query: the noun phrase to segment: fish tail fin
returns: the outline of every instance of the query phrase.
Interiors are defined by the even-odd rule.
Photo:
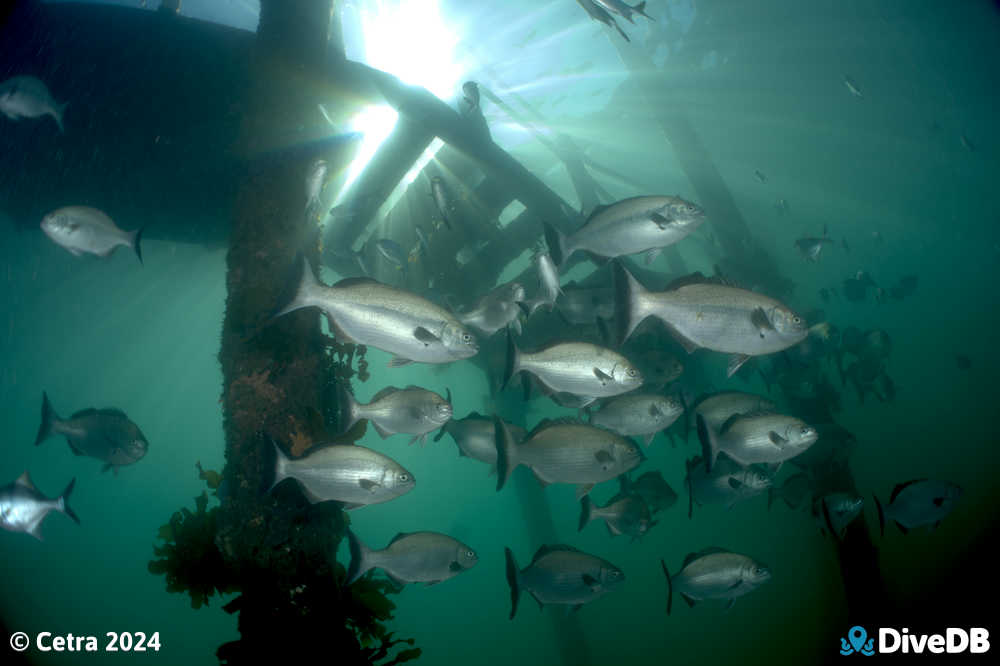
[[[506,578],[511,591],[511,611],[509,619],[513,619],[516,613],[520,594],[519,569],[513,553],[509,547],[505,547],[506,574]]]
[[[496,470],[497,478],[497,491],[500,491],[509,479],[514,468],[519,464],[517,458],[517,444],[505,424],[498,416],[494,416],[494,433],[497,456]]]
[[[280,305],[271,313],[271,320],[293,311],[313,305],[315,291],[320,286],[306,258],[300,252],[296,259],[298,270],[287,283],[279,301]]]
[[[138,258],[141,265],[143,262],[141,247],[141,240],[145,227],[141,227],[131,233],[130,245]]]
[[[873,498],[875,502],[877,510],[879,522],[880,532],[880,536],[884,538],[885,522],[885,516],[883,507],[877,496],[873,494]]]
[[[612,17],[611,21],[616,29],[619,33],[625,40],[627,42],[631,41],[627,34],[623,30]]]
[[[61,420],[54,410],[47,396],[47,393],[43,391],[43,401],[41,411],[41,423],[36,436],[35,442],[35,446],[39,446],[42,442],[53,434],[55,425]]]
[[[347,572],[346,585],[351,585],[354,581],[373,567],[370,556],[372,551],[350,530],[346,530],[349,543],[350,555],[350,562]]]
[[[287,465],[291,460],[278,445],[277,442],[271,439],[272,446],[275,454],[275,462],[273,479],[268,489],[268,493],[283,480],[289,476]]]
[[[66,515],[78,524],[80,524],[80,520],[69,504],[69,498],[75,486],[75,477],[69,483],[61,495],[57,499],[56,509]]]
[[[566,250],[566,236],[550,223],[545,222],[543,226],[545,239],[548,246],[550,257],[558,270],[568,257]]]
[[[65,133],[63,121],[64,112],[69,103],[68,101],[64,103],[56,105],[52,114],[54,119],[58,126],[60,133]]]
[[[643,297],[648,293],[642,286],[619,261],[615,261],[613,268],[614,299],[617,342],[622,345],[638,325],[648,315],[643,310]]]
[[[717,437],[716,433],[708,426],[703,417],[699,414],[697,417],[697,427],[699,439],[702,445],[702,454],[705,461],[706,471],[710,473],[714,465],[719,452]]]
[[[632,8],[634,12],[639,14],[645,17],[650,20],[654,21],[656,20],[652,17],[645,11],[646,1],[644,0],[636,5]]]
[[[506,333],[507,337],[507,350],[505,368],[504,374],[501,386],[501,392],[505,389],[513,376],[520,371],[520,351],[517,347],[509,328]]]
[[[667,599],[667,607],[666,611],[669,616],[672,609],[672,580],[664,560],[661,557],[661,567],[666,578],[668,590]]]
[[[343,425],[342,432],[347,432],[356,424],[359,419],[359,404],[353,395],[347,390],[346,386],[339,384],[337,390],[337,395],[339,410],[340,421]]]
[[[593,518],[593,503],[589,496],[590,495],[585,495],[580,499],[581,509],[581,513],[578,526],[578,531],[581,531]]]

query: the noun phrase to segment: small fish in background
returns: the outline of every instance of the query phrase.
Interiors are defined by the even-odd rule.
[[[794,246],[806,261],[815,263],[819,261],[822,250],[825,244],[833,244],[833,240],[825,237],[805,237],[794,240]]]
[[[467,81],[462,84],[463,99],[469,111],[476,111],[480,109],[480,92],[478,84],[474,81]]]
[[[320,209],[321,205],[321,195],[328,171],[328,163],[324,160],[318,159],[311,166],[306,179],[306,192],[307,198],[306,211],[306,215],[310,216]]]
[[[780,499],[792,510],[798,509],[807,497],[812,494],[812,484],[809,475],[803,472],[799,472],[788,477],[781,486],[773,486],[768,489],[767,509],[770,510],[775,500]]]
[[[129,419],[125,413],[115,408],[94,409],[90,408],[74,413],[69,419],[62,419],[55,412],[44,391],[41,412],[41,422],[35,441],[36,447],[53,435],[64,435],[71,450],[76,455],[85,455],[104,462],[103,471],[112,470],[116,475],[119,467],[135,463],[146,455],[149,444],[139,427]]]
[[[662,389],[679,378],[683,374],[684,364],[674,354],[659,348],[653,348],[644,350],[630,351],[629,358],[633,360],[644,378],[644,388],[648,390]]]
[[[506,576],[511,592],[511,620],[516,615],[521,592],[526,591],[535,599],[541,609],[550,604],[568,605],[571,610],[576,610],[620,586],[626,577],[620,569],[604,559],[588,554],[566,545],[557,544],[541,546],[527,567],[520,569],[510,548],[505,548]]]
[[[678,496],[665,480],[660,470],[644,473],[635,480],[631,480],[628,474],[624,474],[619,477],[621,494],[633,494],[641,497],[649,508],[652,514],[668,509],[676,503]]]
[[[521,332],[520,320],[521,308],[519,304],[525,302],[526,298],[524,287],[519,282],[510,282],[494,288],[480,299],[470,311],[456,313],[456,317],[465,325],[475,329],[488,338],[505,327],[510,327],[516,334]]]
[[[765,174],[759,170],[755,170],[754,173],[755,178],[762,184],[767,184],[768,180]]]
[[[646,1],[643,1],[633,6],[629,5],[622,0],[594,0],[594,2],[610,13],[616,14],[626,19],[631,23],[634,23],[632,16],[637,14],[643,16],[652,21],[656,21],[645,12]]]
[[[418,246],[425,257],[429,254],[429,237],[422,227],[420,225],[416,225],[414,229],[418,242]]]
[[[626,42],[630,42],[629,38],[610,14],[593,0],[577,0],[578,4],[583,8],[592,19],[615,29],[624,38]]]
[[[689,497],[688,518],[692,518],[694,505],[702,506],[706,504],[725,504],[728,509],[732,509],[735,505],[759,495],[772,488],[773,478],[755,465],[744,467],[727,458],[718,461],[710,472],[706,471],[701,455],[685,462],[687,473],[685,479]]]
[[[450,434],[458,449],[460,457],[468,457],[487,464],[491,467],[490,475],[495,474],[497,454],[494,422],[492,418],[482,415],[477,412],[473,412],[462,419],[451,419],[442,426],[433,441],[438,441],[445,433]],[[505,421],[506,427],[517,444],[523,441],[527,433],[524,428]]]
[[[45,83],[37,78],[30,76],[17,76],[0,83],[0,111],[8,118],[15,121],[24,118],[34,118],[50,115],[56,122],[61,133],[64,131],[63,120],[64,111],[68,103],[59,104],[54,101]]]
[[[383,257],[398,270],[406,272],[408,262],[407,254],[399,244],[390,239],[380,239],[375,244],[376,249],[382,257]]]
[[[431,179],[431,194],[436,206],[442,222],[447,229],[452,230],[454,229],[451,219],[455,209],[453,199],[449,189],[441,177],[436,176]]]
[[[864,301],[867,295],[867,291],[869,287],[873,288],[877,290],[878,286],[867,271],[859,270],[854,277],[843,279],[843,289],[845,298],[851,302],[859,302]]]
[[[964,133],[960,135],[960,143],[967,151],[972,152],[976,152],[976,147]]]
[[[884,238],[881,232],[877,230],[872,230],[870,236],[871,234],[872,239],[879,243],[884,242]]]
[[[880,527],[880,532],[883,537],[886,521],[894,521],[904,535],[911,529],[924,526],[934,530],[953,509],[955,504],[963,494],[962,488],[956,484],[945,481],[920,479],[898,484],[893,490],[888,504],[883,507],[877,496],[873,496],[877,507]]]
[[[824,287],[819,290],[819,294],[824,303],[828,303],[830,300],[830,294],[827,288]]]
[[[398,589],[409,583],[424,583],[431,586],[453,577],[475,566],[479,561],[477,553],[467,545],[447,535],[429,531],[397,534],[383,550],[370,550],[351,530],[347,530],[351,558],[347,572],[346,584],[350,585],[372,568],[380,568]]]
[[[488,245],[488,241],[484,240],[480,240],[467,244],[462,247],[456,255],[456,261],[461,267],[472,261],[481,250]]]
[[[661,558],[661,566],[668,583],[667,615],[671,613],[674,588],[691,608],[699,601],[716,599],[727,601],[726,609],[731,608],[737,598],[747,594],[770,580],[771,576],[770,569],[747,556],[715,547],[711,547],[686,556],[679,571],[675,575],[670,574],[665,562]]]
[[[534,261],[539,280],[538,287],[534,298],[526,303],[528,316],[532,315],[540,306],[550,311],[554,308],[557,300],[563,293],[560,283],[558,270],[547,251],[541,251],[536,253]]]
[[[603,520],[611,536],[627,535],[634,541],[642,538],[656,522],[652,520],[650,511],[644,500],[638,495],[619,494],[613,497],[604,506],[596,505],[587,495],[581,498],[581,513],[578,526],[578,531],[582,531],[586,525],[596,519]]]
[[[845,75],[843,78],[843,82],[851,94],[859,98],[863,98],[863,95],[860,88],[854,80],[849,76]]]
[[[394,460],[383,454],[356,444],[333,444],[325,446],[315,446],[306,456],[292,460],[272,441],[275,455],[274,473],[271,491],[286,478],[295,479],[307,500],[312,503],[331,501],[341,502],[346,510],[393,500],[413,490],[415,483],[414,476]]]
[[[783,198],[779,198],[775,200],[774,205],[776,211],[778,215],[786,215],[789,211],[789,206],[787,200]]]
[[[918,283],[918,276],[914,275],[908,275],[903,277],[893,286],[889,288],[889,296],[896,300],[902,300],[912,295],[916,290]]]
[[[852,492],[833,492],[813,499],[811,510],[811,515],[820,528],[821,533],[825,536],[828,531],[833,538],[838,540],[842,539],[847,528],[862,511],[864,502],[863,498]]]
[[[144,228],[128,232],[122,230],[102,211],[87,206],[72,206],[60,208],[49,213],[42,219],[40,226],[44,233],[54,242],[76,256],[86,253],[105,258],[111,255],[117,247],[122,246],[132,248],[142,265],[141,240]]]
[[[971,369],[972,363],[971,359],[967,356],[959,354],[955,356],[955,361],[958,368],[965,371]]]
[[[394,434],[407,434],[412,435],[409,445],[419,440],[423,446],[428,433],[441,427],[452,418],[451,394],[449,389],[447,399],[432,391],[414,386],[401,389],[387,386],[375,394],[369,403],[361,404],[343,386],[339,387],[340,411],[344,432],[348,431],[361,419],[368,420],[383,440]]]
[[[0,488],[0,528],[13,532],[25,532],[42,542],[41,526],[46,516],[54,510],[66,515],[79,525],[80,520],[67,503],[75,485],[75,479],[71,480],[61,495],[56,498],[47,498],[36,488],[26,470],[20,477],[13,482]]]

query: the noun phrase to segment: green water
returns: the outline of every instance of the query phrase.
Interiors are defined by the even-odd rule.
[[[893,340],[889,371],[899,390],[894,403],[865,402],[845,387],[838,421],[859,438],[850,463],[889,594],[917,615],[927,586],[962,586],[954,569],[996,522],[998,455],[996,429],[998,211],[993,194],[1000,165],[995,120],[1000,13],[992,2],[857,2],[736,2],[711,28],[692,33],[729,61],[707,69],[663,68],[682,82],[663,106],[683,106],[753,233],[771,251],[782,273],[798,283],[790,303],[800,311],[821,307],[839,327],[884,328]],[[0,532],[0,617],[10,632],[95,635],[104,646],[106,631],[159,632],[161,650],[140,658],[167,664],[212,664],[217,646],[240,637],[220,598],[195,611],[186,595],[166,594],[163,578],[146,571],[159,526],[204,489],[194,466],[222,470],[222,378],[217,359],[225,295],[225,251],[159,240],[144,242],[144,267],[125,250],[104,261],[73,257],[41,235],[32,222],[24,232],[0,226],[3,279],[0,340],[0,486],[28,469],[41,492],[52,497],[76,477],[72,505],[83,524],[52,514],[43,525],[44,543],[23,534]],[[410,496],[353,512],[353,529],[371,548],[382,547],[399,531],[435,530],[450,534],[478,550],[477,567],[437,587],[409,586],[397,597],[392,629],[417,641],[426,664],[559,664],[561,609],[539,610],[527,596],[511,622],[502,548],[510,547],[523,567],[539,546],[526,529],[524,511],[551,511],[558,540],[611,561],[626,573],[626,585],[574,614],[591,664],[735,663],[800,664],[831,660],[850,625],[836,552],[806,513],[766,508],[763,497],[734,507],[705,506],[689,521],[683,494],[684,460],[697,452],[695,442],[674,448],[660,435],[640,471],[659,469],[682,498],[640,544],[609,536],[599,524],[576,532],[579,506],[570,487],[545,488],[546,506],[523,507],[514,483],[498,494],[485,466],[458,456],[449,436],[421,448],[399,435],[383,442],[371,429],[361,443],[389,453],[421,481]],[[549,108],[547,101],[574,88],[559,78],[522,94],[541,106],[555,126],[594,146],[591,152],[653,189],[694,197],[691,184],[655,126],[656,110],[631,101],[626,122],[618,111],[597,114],[607,96]],[[60,436],[33,448],[43,389],[62,416],[87,407],[119,406],[140,426],[151,444],[147,458],[113,476],[92,459],[73,456]],[[660,558],[675,572],[686,553],[714,545],[750,555],[772,568],[773,580],[724,611],[718,602],[687,608],[676,599],[669,619]],[[896,483],[927,476],[955,481],[965,492],[957,508],[936,531],[878,535],[872,492],[884,500]],[[455,415],[492,411],[486,377],[470,363],[388,369],[388,354],[369,350],[371,379],[354,387],[362,402],[388,384],[453,391]],[[600,28],[585,21],[573,2],[540,10],[539,35],[572,21],[563,48],[527,46],[520,58],[555,58],[557,71],[585,60],[599,61],[590,88],[610,88],[622,80],[621,64]],[[863,269],[888,282],[910,272],[919,275],[918,292],[903,302],[821,302],[818,292]],[[497,132],[497,141],[568,201],[578,203],[569,180],[543,149],[515,133]],[[835,239],[849,238],[851,254],[830,247],[819,264],[805,264],[791,246],[796,237],[819,234],[825,224]],[[31,652],[32,664],[118,663],[138,656]],[[725,380],[722,360],[700,351],[694,359],[715,377],[716,387],[764,393],[762,381]],[[711,272],[714,256],[709,243],[692,239],[677,248],[690,269]],[[539,398],[507,419],[534,422],[569,413]],[[860,83],[865,97],[853,98],[841,81],[846,73]],[[518,60],[507,50],[504,77],[515,84]],[[605,184],[615,198],[637,194],[622,183]],[[789,215],[777,216],[773,201],[781,196],[791,205]],[[513,28],[483,39],[487,47],[512,36]],[[640,19],[625,28],[639,40],[645,29]],[[968,372],[956,367],[955,353],[973,360]],[[599,485],[593,495],[602,504],[614,491]],[[524,257],[504,274],[515,275],[527,264]],[[667,271],[663,257],[651,267]]]

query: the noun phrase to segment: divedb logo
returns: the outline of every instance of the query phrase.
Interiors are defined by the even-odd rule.
[[[947,628],[944,634],[911,634],[906,626],[900,629],[883,627],[878,629],[877,648],[874,637],[869,637],[867,631],[861,626],[850,627],[846,638],[841,638],[840,654],[845,656],[859,654],[865,656],[877,654],[954,654],[962,653],[981,654],[990,650],[989,633],[986,628]]]

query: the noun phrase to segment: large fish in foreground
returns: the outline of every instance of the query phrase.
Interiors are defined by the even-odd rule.
[[[350,585],[368,570],[376,567],[382,569],[398,589],[409,583],[422,582],[429,586],[451,578],[475,566],[479,562],[478,554],[468,546],[449,536],[434,532],[399,533],[392,539],[387,547],[381,550],[370,550],[352,531],[347,530],[351,557],[347,573],[346,584]]]
[[[708,548],[699,552],[690,554],[685,558],[680,571],[672,576],[661,558],[661,566],[668,583],[667,615],[671,613],[673,592],[675,588],[689,606],[694,606],[697,601],[712,599],[728,600],[727,609],[735,603],[735,599],[748,593],[770,580],[771,576],[770,570],[749,557],[717,548]]]
[[[732,460],[742,466],[754,464],[779,464],[796,456],[810,447],[818,438],[817,430],[798,418],[773,412],[757,412],[731,416],[718,431],[708,427],[702,416],[697,417],[698,436],[701,442],[706,471],[711,472],[719,453],[723,452]]]
[[[594,398],[615,396],[639,388],[643,382],[642,375],[628,360],[618,352],[586,342],[571,342],[557,343],[532,353],[522,352],[508,334],[508,351],[503,386],[507,385],[512,377],[521,371],[530,373],[551,393],[567,393],[588,398],[583,404],[589,404]]]
[[[90,254],[104,258],[110,256],[118,246],[130,247],[142,264],[141,242],[143,227],[133,231],[123,231],[102,211],[84,206],[71,206],[58,209],[47,214],[40,223],[40,227],[49,238],[75,256]]]
[[[44,519],[50,512],[55,511],[63,513],[79,524],[79,519],[67,503],[75,484],[75,479],[71,480],[61,495],[52,499],[45,497],[35,486],[26,470],[16,481],[0,488],[0,528],[14,532],[25,532],[42,541],[41,526]]]
[[[505,548],[506,568],[506,577],[511,590],[511,620],[515,616],[522,590],[526,591],[538,602],[540,609],[548,604],[568,605],[575,610],[613,590],[625,580],[624,573],[617,567],[603,559],[583,552],[569,546],[556,544],[539,548],[528,567],[520,569],[510,548]]]
[[[637,467],[642,461],[641,452],[635,444],[614,433],[569,419],[542,422],[518,445],[500,418],[494,418],[497,450],[497,491],[501,489],[518,465],[530,467],[539,481],[544,485],[555,483],[577,484],[577,498],[584,496],[598,483],[613,479]]]
[[[663,322],[671,333],[689,353],[700,348],[731,354],[727,374],[731,377],[749,357],[779,352],[801,342],[809,332],[804,320],[780,302],[758,293],[707,280],[697,273],[660,292],[649,292],[620,264],[615,264],[615,279],[617,318],[620,341],[626,340],[640,323],[649,316],[655,316]]]
[[[36,447],[52,435],[64,435],[74,455],[85,455],[105,462],[102,472],[111,469],[117,474],[118,467],[135,463],[146,455],[149,444],[139,427],[129,419],[125,413],[117,408],[87,409],[74,413],[69,419],[62,419],[55,412],[44,391],[41,413],[41,422],[35,441]]]
[[[471,357],[478,352],[478,344],[473,335],[447,310],[415,294],[366,278],[345,278],[329,288],[317,281],[307,261],[303,258],[301,262],[301,277],[294,298],[275,313],[276,317],[305,307],[319,307],[327,317],[331,327],[341,340],[371,346],[395,355],[389,365],[395,367],[413,362],[444,363]]]
[[[584,251],[601,263],[613,258],[647,251],[647,263],[657,256],[662,249],[683,239],[704,221],[704,211],[699,207],[676,196],[639,196],[596,208],[581,228],[567,237],[551,226],[545,225],[545,235],[554,263],[559,267],[576,251]]]
[[[945,481],[922,479],[899,484],[893,490],[888,504],[883,506],[876,496],[874,497],[879,517],[880,531],[883,536],[886,522],[890,520],[895,522],[903,534],[916,527],[926,526],[933,529],[952,511],[956,502],[963,494],[962,488],[956,484]]]
[[[22,118],[33,118],[50,115],[58,125],[60,132],[64,132],[63,121],[63,116],[67,103],[59,104],[55,102],[44,82],[32,76],[17,76],[0,83],[0,111],[8,118],[15,121]]]
[[[273,488],[286,478],[295,478],[309,502],[338,501],[344,503],[344,508],[349,509],[389,501],[410,492],[416,483],[413,475],[388,456],[361,446],[335,444],[312,450],[308,455],[298,459],[291,459],[274,443],[276,459]]]
[[[384,388],[375,394],[370,402],[366,404],[359,403],[349,392],[341,387],[340,394],[342,427],[345,432],[349,430],[361,419],[367,419],[383,439],[395,434],[402,433],[412,435],[410,445],[419,440],[424,445],[428,433],[441,427],[452,418],[452,408],[449,390],[447,399],[434,392],[420,387],[412,386],[402,389],[390,386]]]

